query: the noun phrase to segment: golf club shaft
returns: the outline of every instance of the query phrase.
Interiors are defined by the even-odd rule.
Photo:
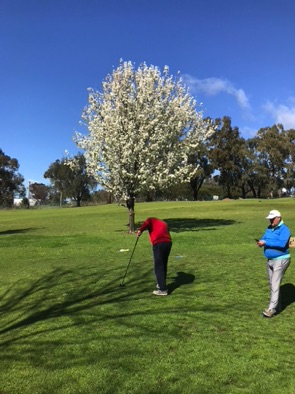
[[[121,283],[121,287],[123,284],[128,271],[129,265],[130,267],[131,260],[133,256],[135,250],[139,237],[137,237],[136,240],[134,247],[132,252],[127,266],[126,271]]]

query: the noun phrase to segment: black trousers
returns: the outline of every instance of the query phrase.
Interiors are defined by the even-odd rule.
[[[154,268],[155,275],[156,277],[157,283],[161,291],[167,290],[166,283],[167,272],[168,260],[172,245],[172,242],[167,243],[167,242],[163,243],[159,243],[153,246]]]

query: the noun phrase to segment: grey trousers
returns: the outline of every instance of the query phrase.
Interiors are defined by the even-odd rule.
[[[270,291],[270,300],[268,309],[273,310],[279,311],[281,309],[280,296],[280,285],[284,274],[290,264],[291,260],[289,257],[284,259],[274,260],[267,260],[266,265]]]

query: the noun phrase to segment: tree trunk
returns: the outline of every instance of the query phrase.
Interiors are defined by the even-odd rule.
[[[197,183],[194,178],[191,178],[190,181],[190,185],[192,190],[193,198],[194,201],[197,201],[198,197],[198,192]]]
[[[132,195],[129,199],[126,200],[126,205],[128,209],[129,222],[129,232],[130,234],[134,233],[135,227],[134,223],[135,217],[134,207],[135,203],[135,199]]]
[[[255,188],[252,184],[252,183],[248,181],[248,183],[249,187],[252,192],[253,196],[253,198],[257,198],[257,194]]]
[[[193,188],[193,200],[196,201],[198,200],[198,190],[195,188]]]
[[[247,194],[246,188],[244,184],[242,184],[241,187],[242,198],[245,199]]]
[[[107,199],[106,203],[108,204],[111,204],[112,202],[112,194],[109,192],[107,192],[107,193],[106,197],[107,195],[106,201]]]
[[[227,197],[230,199],[232,199],[231,188],[228,183],[227,186]]]
[[[200,177],[198,178],[191,178],[190,181],[190,185],[193,193],[193,197],[194,201],[197,201],[198,199],[198,195],[199,191],[202,186],[203,183],[205,179],[205,177]]]

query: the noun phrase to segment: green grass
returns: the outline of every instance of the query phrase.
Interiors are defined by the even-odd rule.
[[[262,393],[295,393],[293,336],[295,331],[295,272],[292,263],[282,282],[283,312],[272,319],[262,318],[261,311],[267,306],[269,294],[264,259],[261,250],[256,247],[254,239],[262,235],[268,223],[265,217],[270,209],[280,209],[285,221],[295,236],[295,201],[291,199],[276,200],[250,200],[207,202],[144,203],[136,205],[136,219],[137,225],[149,216],[156,216],[169,222],[173,241],[173,246],[169,262],[168,281],[171,292],[170,297],[154,297],[151,293],[155,286],[151,249],[147,233],[143,234],[138,243],[123,288],[119,286],[126,269],[136,238],[127,232],[127,210],[117,205],[66,209],[0,211],[0,394],[71,394],[84,393],[135,394]]]

